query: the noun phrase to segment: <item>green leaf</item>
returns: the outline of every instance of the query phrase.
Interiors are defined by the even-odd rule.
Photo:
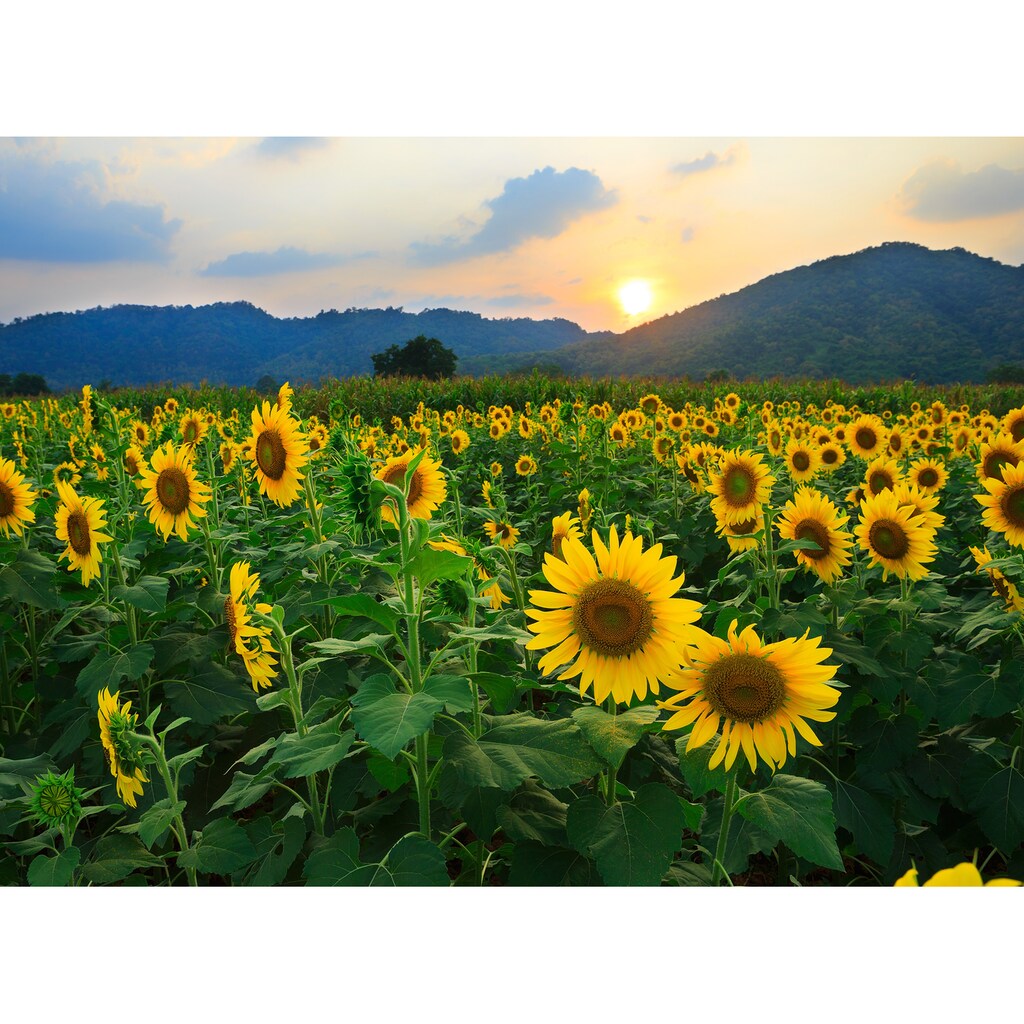
[[[508,837],[516,842],[533,841],[548,845],[566,845],[566,817],[568,806],[546,789],[528,780],[521,791],[517,792],[509,805],[497,807],[496,821]]]
[[[144,612],[152,614],[159,614],[165,609],[170,581],[166,578],[153,576],[140,576],[132,586],[117,585],[111,590],[112,597],[124,600],[129,604]]]
[[[236,674],[218,663],[211,662],[202,670],[188,674],[184,679],[168,681],[163,684],[168,701],[176,713],[190,718],[199,725],[208,725],[227,717],[253,710],[255,702],[253,691],[247,677]]]
[[[383,872],[374,879],[373,885],[416,886],[450,886],[444,853],[434,844],[421,836],[405,836],[389,852],[386,863],[386,879]]]
[[[474,703],[473,694],[468,680],[465,676],[445,675],[430,675],[424,683],[422,691],[444,705],[450,714],[469,711],[473,709]]]
[[[685,735],[676,740],[676,750],[683,776],[694,797],[702,797],[713,791],[724,793],[727,781],[727,774],[722,762],[713,770],[708,767],[709,762],[717,749],[720,737],[714,736],[704,745],[689,752],[685,752],[689,736]]]
[[[341,828],[308,859],[304,871],[308,885],[355,886],[446,886],[450,884],[444,855],[434,844],[419,836],[405,836],[391,849],[384,862],[369,864],[359,863],[359,840],[351,828]]]
[[[835,811],[836,823],[850,832],[858,848],[873,861],[883,867],[888,864],[893,852],[896,830],[891,810],[880,797],[848,782],[834,779],[835,793]]]
[[[258,867],[247,883],[254,886],[272,886],[281,884],[306,840],[307,826],[301,817],[291,816],[275,823],[273,827],[274,841],[261,861],[257,861]]]
[[[391,633],[386,634],[372,633],[355,640],[347,640],[332,638],[325,640],[312,642],[308,646],[330,656],[342,656],[370,651],[384,653],[387,647],[394,641],[395,637]]]
[[[352,721],[361,737],[386,757],[393,759],[411,740],[427,731],[430,727],[436,714],[444,705],[422,691],[414,695],[402,692],[393,692],[353,708]]]
[[[848,730],[849,738],[862,748],[858,753],[858,762],[870,764],[873,770],[883,772],[897,768],[913,754],[917,748],[918,736],[916,719],[906,713],[892,718],[878,718],[874,707],[857,708],[851,717]]]
[[[122,680],[134,681],[139,679],[149,667],[154,657],[154,648],[148,644],[139,644],[123,652],[112,652],[100,651],[80,672],[76,681],[76,691],[91,701],[95,700],[97,694],[104,686],[112,692],[116,692]]]
[[[831,795],[821,783],[788,775],[776,774],[766,789],[748,794],[735,804],[737,813],[792,849],[799,857],[831,869],[842,871],[844,867],[835,838],[835,820],[833,815]]]
[[[227,790],[212,806],[211,811],[226,807],[236,811],[240,811],[250,806],[261,798],[275,786],[276,780],[265,769],[255,775],[236,771]]]
[[[978,821],[987,838],[1003,853],[1008,856],[1024,842],[1024,775],[1016,767],[1009,766],[997,769],[978,790],[969,805],[977,814]]]
[[[569,719],[545,720],[526,713],[496,718],[484,717],[490,727],[477,742],[462,732],[452,734],[446,739],[444,752],[450,768],[464,785],[514,789],[527,778],[535,776],[551,789],[569,786],[591,777],[601,770],[602,763],[589,746],[576,723]]]
[[[494,712],[500,715],[506,714],[514,708],[517,702],[517,683],[516,678],[492,672],[477,672],[469,676],[486,695]]]
[[[116,832],[99,840],[93,852],[91,861],[83,867],[83,874],[88,881],[99,884],[112,884],[123,880],[137,868],[163,867],[163,861],[148,851],[136,836]]]
[[[397,625],[401,618],[398,612],[369,595],[359,593],[329,598],[325,603],[334,610],[337,617],[349,616],[366,618],[382,626],[392,634],[396,633]]]
[[[175,818],[184,810],[186,805],[185,801],[181,801],[171,804],[168,798],[164,798],[151,806],[139,819],[138,835],[147,849],[151,849],[155,843],[168,829]]]
[[[63,849],[57,856],[40,855],[34,858],[28,867],[27,878],[30,886],[68,886],[81,859],[81,850],[76,847]]]
[[[256,851],[250,839],[242,826],[231,818],[218,818],[204,827],[197,842],[188,850],[178,856],[177,862],[180,867],[193,868],[203,873],[226,875],[243,868],[255,859]]]
[[[573,711],[572,718],[576,721],[590,745],[611,767],[618,769],[631,749],[636,745],[652,723],[658,720],[661,711],[656,707],[644,706],[635,708],[613,715],[596,706],[583,706]]]
[[[334,720],[308,732],[303,738],[291,733],[279,742],[272,758],[266,767],[278,766],[282,778],[306,777],[334,766],[346,756],[355,738],[354,730],[339,732],[339,720]]]
[[[423,547],[409,564],[409,570],[419,581],[420,588],[425,590],[430,584],[439,580],[465,578],[473,566],[473,560],[468,557],[459,556],[452,552]]]
[[[349,827],[339,829],[307,859],[303,872],[309,886],[349,886],[370,885],[378,865],[362,865],[359,860],[359,841],[353,829]]]
[[[31,783],[39,776],[55,768],[53,760],[47,752],[30,758],[17,760],[0,757],[0,793],[7,792],[10,796],[21,795],[21,782]]]
[[[508,881],[509,886],[592,886],[601,884],[593,863],[585,856],[575,850],[545,846],[537,842],[522,841],[515,844]]]
[[[179,628],[167,630],[160,636],[153,639],[158,670],[164,672],[187,661],[192,661],[208,664],[216,653],[224,650],[228,640],[226,626],[209,633],[186,631]]]
[[[570,806],[567,817],[567,829],[570,840],[579,852],[592,856],[606,885],[650,886],[658,885],[682,844],[682,833],[686,820],[677,798],[668,787],[654,782],[640,788],[632,802],[618,802],[609,808],[596,796],[584,797]]]
[[[395,762],[386,758],[381,754],[373,753],[366,759],[366,766],[373,778],[388,792],[395,792],[410,780],[409,770],[404,761]]]
[[[23,548],[18,550],[13,562],[0,571],[0,597],[5,596],[22,603],[46,610],[56,610],[64,603],[56,590],[54,579],[57,568],[55,563],[37,551]]]

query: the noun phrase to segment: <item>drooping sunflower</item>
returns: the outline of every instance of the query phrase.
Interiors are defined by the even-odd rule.
[[[721,729],[721,738],[708,766],[714,768],[724,761],[726,770],[731,769],[741,748],[752,771],[756,769],[758,756],[775,771],[796,751],[796,731],[814,746],[822,746],[805,719],[820,722],[832,721],[836,713],[827,710],[838,702],[840,692],[826,683],[833,678],[838,666],[822,664],[833,652],[820,646],[820,638],[789,638],[765,645],[751,625],[737,635],[735,619],[728,630],[728,641],[700,631],[684,651],[684,666],[666,679],[666,686],[679,691],[664,701],[657,701],[658,707],[673,712],[662,727],[669,731],[693,725],[686,748],[687,753],[707,743]]]
[[[886,431],[882,421],[870,414],[860,416],[848,425],[845,435],[848,447],[854,454],[865,461],[871,461],[880,455],[886,445]]]
[[[911,465],[908,475],[908,480],[910,484],[917,486],[922,493],[930,495],[935,493],[942,489],[948,479],[948,473],[940,459],[916,459]]]
[[[981,444],[978,464],[976,468],[977,477],[983,484],[987,481],[1000,481],[1003,468],[1017,466],[1024,458],[1024,442],[1015,442],[1010,434],[1001,433]]]
[[[280,506],[287,508],[299,498],[303,474],[298,471],[308,462],[308,442],[297,421],[289,413],[289,405],[273,405],[268,401],[264,401],[261,408],[254,408],[251,416],[252,430],[250,437],[252,447],[249,456],[254,465],[260,492]]]
[[[440,463],[425,454],[409,480],[405,481],[408,515],[413,518],[429,519],[447,496],[446,483]],[[411,449],[403,454],[389,457],[384,465],[375,474],[376,478],[401,488],[410,463],[418,452]],[[382,519],[397,527],[398,519],[391,502],[387,500],[381,508]]]
[[[35,513],[31,506],[37,495],[25,481],[24,475],[17,470],[13,461],[9,459],[0,459],[0,527],[5,537],[9,537],[11,529],[19,538],[23,533],[24,525],[35,521]]]
[[[882,455],[869,464],[865,472],[864,489],[869,494],[877,494],[887,490],[893,490],[900,481],[901,476],[897,462]]]
[[[884,580],[891,571],[901,579],[908,577],[913,580],[923,578],[928,572],[926,564],[934,560],[938,550],[933,542],[934,533],[912,509],[901,505],[894,491],[886,490],[874,495],[867,495],[861,505],[861,520],[855,531],[861,549],[868,553],[872,564],[882,567]]]
[[[762,456],[752,451],[735,449],[723,455],[718,471],[711,470],[708,491],[715,496],[711,499],[711,509],[720,523],[734,524],[754,517],[758,509],[769,501],[775,479],[762,463]]]
[[[610,694],[617,703],[628,703],[634,695],[643,699],[649,690],[658,694],[660,681],[679,664],[681,644],[691,635],[702,606],[691,600],[672,597],[684,583],[684,573],[673,579],[677,557],[663,556],[661,543],[643,552],[643,539],[627,531],[620,543],[616,527],[612,525],[607,547],[595,530],[591,535],[596,559],[581,541],[568,536],[562,541],[561,559],[546,553],[542,572],[555,591],[531,590],[528,627],[535,635],[526,645],[530,650],[550,649],[538,662],[543,673],[568,665],[558,678],[563,680],[579,676],[581,696],[592,688],[595,701],[601,704]]]
[[[1006,611],[1024,614],[1024,599],[1018,591],[1015,585],[997,568],[988,566],[992,559],[987,547],[981,549],[971,546],[970,551],[975,560],[978,571],[986,571],[994,588],[994,595],[1000,598],[1004,603]]]
[[[579,519],[570,512],[566,512],[552,519],[552,527],[551,550],[554,556],[560,559],[562,558],[561,550],[563,543],[568,536],[581,541],[582,535]]]
[[[1016,466],[1004,466],[1000,480],[986,479],[981,482],[988,492],[988,495],[975,495],[976,500],[985,508],[982,518],[984,524],[991,529],[1004,534],[1010,544],[1016,547],[1024,547],[1024,463]]]
[[[250,572],[250,563],[246,561],[232,564],[229,579],[230,592],[225,601],[225,613],[229,635],[229,641],[235,652],[241,656],[252,683],[254,691],[258,693],[260,687],[269,688],[278,673],[274,666],[278,664],[273,655],[278,653],[271,641],[272,631],[270,627],[253,624],[250,604],[254,604],[255,610],[260,613],[269,615],[273,608],[268,604],[255,602],[256,592],[259,586],[259,575]]]
[[[484,522],[484,530],[493,543],[499,544],[503,548],[507,549],[513,547],[518,539],[520,531],[507,521],[502,520],[497,522],[491,521]]]
[[[209,486],[199,481],[192,463],[190,446],[184,445],[176,450],[170,440],[152,453],[149,467],[142,466],[139,485],[145,492],[143,499],[148,508],[148,517],[166,542],[172,532],[187,542],[189,529],[195,529],[196,525],[190,517],[203,518],[207,513],[202,506],[212,498]]]
[[[111,775],[115,777],[117,794],[125,804],[133,808],[137,806],[136,797],[144,792],[142,784],[150,781],[143,768],[143,757],[140,741],[132,735],[139,719],[137,714],[131,712],[131,702],[119,703],[119,691],[112,695],[105,687],[98,695],[98,719],[104,752],[110,768]]]
[[[802,549],[795,552],[797,562],[829,584],[839,578],[851,561],[852,535],[844,528],[850,517],[840,513],[836,505],[824,495],[812,488],[802,487],[797,490],[793,500],[787,503],[777,522],[781,538],[788,540],[810,540],[818,545],[818,550]]]
[[[816,446],[810,442],[792,438],[787,442],[785,463],[791,479],[795,482],[800,483],[813,479],[820,465],[820,453]]]
[[[754,535],[763,528],[762,508],[758,506],[756,513],[752,518],[735,523],[726,523],[719,521],[716,528],[716,534],[725,538],[732,553],[736,554],[758,547],[759,542]]]
[[[99,575],[102,558],[99,545],[112,541],[111,537],[103,531],[107,526],[102,500],[90,497],[80,498],[70,485],[58,480],[56,484],[61,501],[55,513],[56,538],[68,545],[59,557],[69,561],[68,572],[81,570],[83,586],[88,587],[92,579]]]

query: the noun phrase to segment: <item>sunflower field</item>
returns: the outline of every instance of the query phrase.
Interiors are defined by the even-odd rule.
[[[678,383],[531,379],[437,382],[359,380],[273,395],[210,388],[81,394],[0,404],[0,882],[17,886],[844,886],[1020,885],[1024,868],[1024,391],[768,383],[709,388]]]

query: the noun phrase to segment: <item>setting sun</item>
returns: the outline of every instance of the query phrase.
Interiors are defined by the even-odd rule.
[[[651,305],[653,298],[651,286],[647,280],[632,280],[622,285],[618,291],[618,298],[624,312],[630,316],[645,312]]]

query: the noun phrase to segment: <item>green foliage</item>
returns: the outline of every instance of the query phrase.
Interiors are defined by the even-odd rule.
[[[446,347],[436,338],[428,338],[422,334],[406,342],[405,346],[392,345],[383,352],[371,355],[375,377],[393,377],[398,376],[442,380],[453,376],[458,358],[452,350]]]

